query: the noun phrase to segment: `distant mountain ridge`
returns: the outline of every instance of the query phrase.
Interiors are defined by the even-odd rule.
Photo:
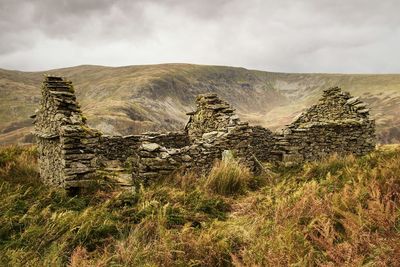
[[[135,134],[147,131],[164,131],[182,129],[187,119],[185,113],[194,109],[194,101],[197,94],[208,92],[215,92],[223,99],[232,104],[243,121],[247,121],[276,130],[291,122],[296,115],[319,99],[324,89],[334,86],[338,86],[370,104],[371,112],[377,123],[379,141],[383,143],[394,143],[400,140],[400,74],[297,74],[268,72],[231,67],[184,64],[163,64],[159,65],[144,65],[120,67],[110,67],[86,65],[40,72],[23,72],[0,69],[0,144],[32,142],[32,137],[29,133],[32,129],[32,122],[29,117],[39,105],[41,83],[45,74],[50,74],[63,76],[72,81],[80,104],[89,124],[107,134]]]

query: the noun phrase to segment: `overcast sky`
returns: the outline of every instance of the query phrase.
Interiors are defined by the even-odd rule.
[[[178,62],[204,64],[238,66],[253,69],[287,72],[391,73],[400,73],[400,0],[191,0],[0,0],[0,68],[24,70],[43,70],[85,64],[92,64],[114,66]]]

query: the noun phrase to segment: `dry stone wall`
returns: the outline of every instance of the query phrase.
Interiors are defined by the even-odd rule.
[[[120,161],[120,165],[121,164],[126,161],[129,157],[136,156],[138,149],[140,145],[140,135],[118,136],[103,135],[99,138],[99,142],[96,148],[96,154],[98,158],[98,163],[100,166],[105,164],[107,161],[111,161],[115,160]]]
[[[251,148],[251,135],[252,131],[247,122],[240,122],[239,118],[234,112],[235,110],[226,102],[218,98],[216,94],[209,93],[200,95],[196,98],[196,111],[188,113],[190,117],[185,129],[186,134],[189,142],[186,146],[169,148],[156,143],[143,143],[139,149],[139,168],[137,175],[142,181],[150,181],[159,177],[169,175],[178,169],[185,171],[189,170],[202,174],[207,173],[217,159],[221,159],[224,151],[230,150],[244,163],[250,168],[254,170],[256,166]]]
[[[186,114],[190,116],[189,121],[185,127],[185,130],[188,134],[191,141],[202,138],[203,134],[214,131],[224,131],[230,127],[233,127],[240,123],[239,117],[234,113],[235,110],[226,102],[218,98],[216,94],[213,93],[203,94],[197,97],[196,102],[197,110]]]
[[[180,148],[189,145],[190,143],[189,137],[186,132],[182,131],[180,132],[170,132],[166,133],[148,132],[141,135],[140,141],[143,142],[151,142],[159,144],[167,148]]]
[[[219,128],[220,131],[212,131],[208,133],[204,133],[201,138],[194,140],[192,144],[181,148],[167,148],[155,143],[143,143],[139,149],[139,169],[136,175],[143,181],[147,183],[152,180],[169,175],[177,170],[184,171],[192,171],[198,174],[205,174],[211,169],[214,162],[218,159],[222,158],[224,151],[231,150],[235,156],[252,170],[256,170],[256,165],[252,153],[250,144],[251,136],[251,128],[245,123],[240,123],[228,130]]]
[[[334,87],[323,91],[323,95],[319,102],[308,109],[297,118],[289,127],[298,127],[307,123],[324,122],[346,123],[346,120],[367,120],[369,117],[369,110],[366,103],[364,103],[357,97],[353,97],[347,92],[342,92],[339,87]]]
[[[81,187],[91,182],[95,170],[94,165],[95,154],[94,150],[98,141],[99,133],[87,127],[81,113],[79,105],[76,103],[76,99],[71,82],[65,80],[59,77],[48,76],[43,83],[42,88],[42,97],[40,109],[35,113],[35,134],[37,138],[39,158],[39,169],[42,180],[47,184],[68,188]]]
[[[251,137],[251,143],[252,151],[255,157],[260,161],[275,162],[282,161],[282,151],[279,150],[280,147],[276,144],[280,141],[280,135],[260,126],[252,126],[251,129],[252,130]]]
[[[283,152],[283,161],[306,161],[319,159],[325,156],[333,153],[363,155],[373,150],[376,142],[374,120],[369,118],[369,111],[363,103],[356,97],[351,97],[349,93],[341,91],[337,86],[324,91],[323,95],[318,104],[312,106],[305,112],[300,115],[284,132],[283,136],[278,137],[278,150]]]
[[[161,133],[149,132],[141,135],[115,136],[104,135],[100,136],[99,141],[96,147],[96,154],[98,167],[114,166],[118,166],[122,167],[130,164],[131,162],[136,160],[138,156],[138,150],[142,143],[156,143],[167,148],[181,148],[190,144],[188,136],[185,132],[175,132]]]
[[[314,160],[333,153],[363,155],[374,149],[375,143],[375,123],[369,117],[369,111],[364,103],[335,87],[324,91],[321,100],[303,113],[279,135],[259,126],[250,126],[245,122],[241,122],[230,105],[211,93],[199,95],[196,100],[196,110],[188,114],[189,120],[183,131],[166,133],[146,133],[141,135],[115,136],[104,135],[87,126],[77,103],[71,82],[59,77],[47,76],[43,82],[41,106],[36,115],[35,126],[39,155],[39,165],[41,177],[45,183],[66,188],[75,188],[84,186],[95,179],[96,173],[115,175],[115,172],[124,172],[125,177],[130,172],[130,180],[138,180],[147,183],[178,171],[194,171],[199,174],[206,174],[211,168],[215,160],[221,159],[228,150],[234,153],[238,159],[248,166],[252,171],[257,172],[260,161],[277,162],[294,162]]]

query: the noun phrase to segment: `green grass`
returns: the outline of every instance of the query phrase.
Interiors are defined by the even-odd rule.
[[[248,187],[251,179],[251,173],[249,169],[245,166],[241,164],[233,158],[227,158],[221,161],[216,162],[209,174],[206,181],[206,187],[210,190],[216,193],[224,195],[232,195],[244,193]]]
[[[31,147],[9,147],[0,149],[0,245],[0,261],[2,266],[245,266],[396,266],[400,260],[400,146],[385,146],[362,158],[333,156],[325,160],[289,168],[281,167],[272,168],[268,175],[244,179],[240,186],[233,186],[238,176],[243,174],[235,164],[217,165],[207,177],[198,177],[194,174],[178,175],[147,187],[141,187],[134,191],[96,190],[88,194],[71,197],[63,190],[49,188],[39,183],[35,165],[35,149]],[[220,182],[222,178],[225,184],[222,190],[211,187],[211,180]]]
[[[27,146],[23,147],[17,146],[8,146],[0,149],[0,180],[5,181],[9,181],[15,183],[20,183],[39,184],[39,177],[37,167],[36,152],[36,148],[33,146]]]

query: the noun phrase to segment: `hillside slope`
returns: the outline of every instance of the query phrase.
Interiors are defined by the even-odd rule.
[[[108,134],[135,134],[147,131],[162,130],[174,130],[182,128],[187,119],[185,113],[193,109],[195,95],[206,92],[215,92],[234,106],[243,120],[268,127],[274,130],[280,128],[289,123],[301,111],[318,100],[323,89],[333,86],[338,86],[354,95],[359,96],[371,105],[372,113],[377,120],[379,140],[384,143],[400,141],[400,117],[396,116],[400,109],[400,75],[359,75],[325,74],[290,74],[266,72],[230,67],[182,64],[164,64],[156,65],[117,67],[89,66],[80,66],[43,72],[25,72],[0,70],[0,143],[31,142],[32,138],[29,132],[33,129],[29,117],[38,106],[40,99],[40,85],[45,73],[64,76],[73,82],[80,103],[90,125]]]

